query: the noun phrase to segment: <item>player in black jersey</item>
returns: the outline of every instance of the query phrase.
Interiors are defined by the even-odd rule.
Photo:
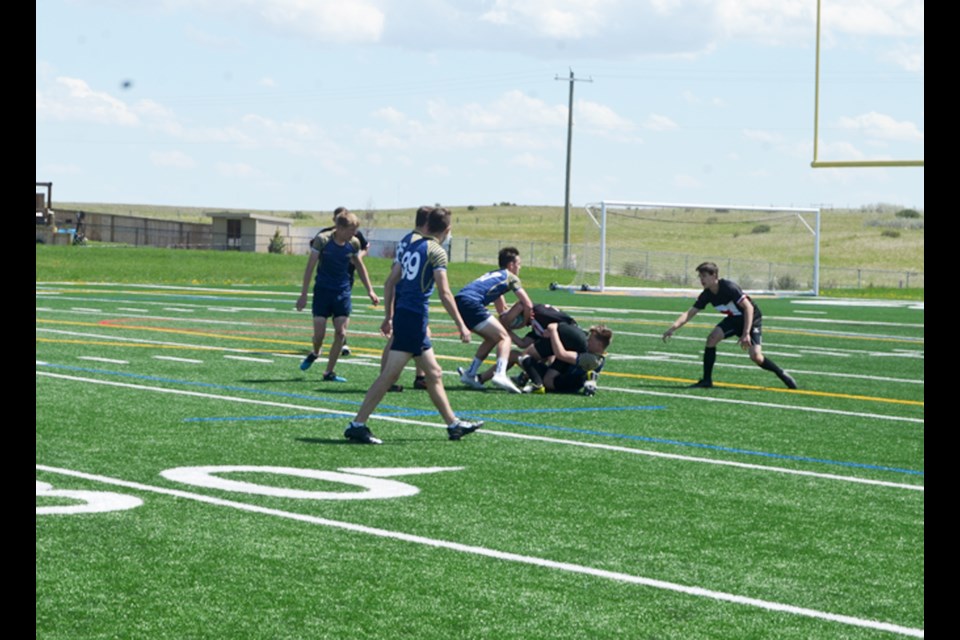
[[[664,343],[680,328],[706,307],[708,303],[727,316],[708,334],[703,361],[703,377],[691,386],[695,388],[709,388],[713,386],[712,375],[716,357],[716,347],[723,339],[737,335],[742,349],[747,350],[752,361],[759,366],[777,375],[788,388],[796,389],[797,385],[794,379],[771,360],[762,354],[762,315],[760,309],[741,289],[735,282],[720,278],[718,266],[710,261],[699,264],[696,269],[704,289],[691,308],[680,315],[662,336]]]

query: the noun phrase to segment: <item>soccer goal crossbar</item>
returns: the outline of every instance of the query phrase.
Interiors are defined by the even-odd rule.
[[[811,208],[606,200],[585,205],[588,222],[599,236],[597,246],[583,249],[597,259],[589,264],[583,253],[577,263],[581,274],[592,273],[597,278],[599,291],[633,291],[656,288],[660,285],[610,286],[607,281],[612,274],[629,276],[640,281],[697,286],[690,278],[694,265],[701,261],[714,261],[720,266],[722,275],[738,281],[746,291],[816,296],[820,288],[820,208]]]

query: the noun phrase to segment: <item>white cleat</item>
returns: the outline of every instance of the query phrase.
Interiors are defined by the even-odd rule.
[[[460,379],[463,384],[474,389],[483,389],[484,387],[483,383],[478,380],[476,375],[472,376],[468,375],[462,367],[458,367],[457,371],[460,376]]]
[[[521,391],[505,373],[502,373],[498,375],[494,375],[491,381],[495,386],[513,393],[521,394]]]

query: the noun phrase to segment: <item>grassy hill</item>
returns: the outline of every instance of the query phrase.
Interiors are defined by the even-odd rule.
[[[722,214],[707,212],[690,215],[687,220],[669,222],[654,215],[619,220],[608,236],[608,246],[612,249],[667,251],[713,257],[722,245],[724,256],[778,261],[809,260],[808,234],[798,220],[772,227],[769,232],[757,233],[753,231],[763,221],[759,219],[728,223]],[[898,217],[899,208],[887,205],[852,210],[828,209],[821,213],[821,262],[824,267],[924,271],[924,237],[923,218]],[[491,241],[563,243],[563,207],[498,205],[478,206],[452,206],[455,237],[478,241]],[[209,222],[211,211],[237,211],[241,210],[125,204],[58,203],[58,208],[178,220],[186,222]],[[364,227],[403,228],[410,226],[414,209],[386,210],[356,210]],[[319,226],[329,223],[332,211],[312,211],[243,210],[274,216],[291,218],[296,226]],[[596,239],[596,233],[581,207],[571,209],[570,236],[572,246]]]

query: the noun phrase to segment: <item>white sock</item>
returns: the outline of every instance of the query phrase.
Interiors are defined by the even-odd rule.
[[[504,358],[497,358],[496,362],[495,371],[495,376],[500,376],[505,375],[506,368],[507,362]]]

